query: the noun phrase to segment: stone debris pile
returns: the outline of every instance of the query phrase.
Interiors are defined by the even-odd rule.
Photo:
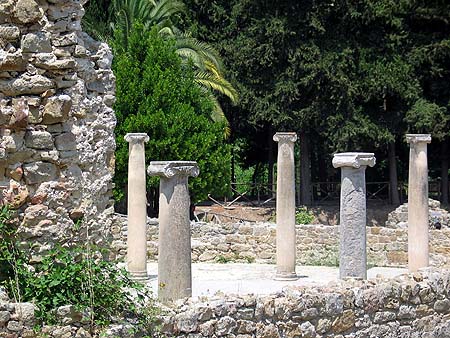
[[[450,227],[450,214],[446,209],[442,209],[439,201],[433,199],[429,199],[429,225],[430,229],[439,229],[446,228]],[[388,214],[388,218],[386,222],[386,226],[392,228],[407,228],[408,224],[408,203],[404,203],[390,213]]]

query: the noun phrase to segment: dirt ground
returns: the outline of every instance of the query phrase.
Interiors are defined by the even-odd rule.
[[[275,209],[275,204],[260,207],[247,203],[233,203],[230,207],[225,203],[219,202],[222,204],[213,203],[206,205],[196,206],[195,213],[200,220],[206,220],[221,223],[242,221],[259,222],[274,221]],[[313,224],[337,225],[339,218],[339,204],[331,204],[329,205],[319,205],[308,208],[315,216]],[[367,209],[368,226],[384,226],[388,213],[395,209],[395,206],[390,205],[379,202],[368,202]]]

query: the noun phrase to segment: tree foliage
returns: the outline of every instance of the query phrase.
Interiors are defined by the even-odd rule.
[[[430,132],[435,140],[449,138],[448,124],[450,92],[447,84],[450,79],[450,5],[444,1],[427,2],[412,0],[391,1],[387,0],[348,2],[302,0],[273,2],[250,0],[216,0],[213,4],[205,0],[185,0],[192,20],[184,22],[199,38],[214,44],[224,58],[226,65],[238,87],[241,97],[241,103],[238,114],[245,119],[233,125],[236,135],[247,140],[250,145],[259,144],[258,161],[267,162],[270,138],[265,135],[273,130],[289,130],[306,133],[313,142],[313,161],[325,160],[329,168],[329,158],[318,159],[317,153],[331,154],[337,151],[375,151],[383,158],[387,143],[397,140],[403,141],[405,132]],[[241,157],[249,166],[254,164],[256,147],[242,147]]]
[[[224,124],[213,122],[209,119],[213,104],[194,83],[194,73],[183,67],[180,59],[175,52],[173,41],[163,39],[154,28],[149,32],[141,25],[135,25],[130,34],[129,47],[126,51],[116,54],[114,65],[117,84],[117,99],[115,107],[118,122],[116,132],[117,147],[116,158],[116,173],[115,180],[117,187],[122,187],[126,179],[126,173],[128,154],[128,143],[122,138],[126,133],[137,132],[145,132],[150,136],[150,140],[146,145],[146,162],[160,160],[192,160],[198,162],[200,169],[200,177],[190,180],[191,190],[194,200],[206,199],[208,193],[225,194],[229,180],[229,148],[224,141]],[[149,185],[156,188],[158,179],[151,179]]]

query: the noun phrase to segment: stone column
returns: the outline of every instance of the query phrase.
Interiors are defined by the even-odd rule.
[[[339,274],[340,278],[353,277],[367,279],[366,227],[366,193],[365,170],[367,166],[374,167],[376,160],[373,153],[354,153],[351,152],[335,154],[332,162],[334,168],[341,168],[340,218],[339,233],[340,231],[340,251]]]
[[[197,163],[192,161],[164,161],[160,162],[151,162],[148,168],[148,174],[154,176],[160,176],[159,222],[158,265],[158,297],[164,304],[178,299],[192,296],[191,255],[191,232],[189,215],[190,205],[190,198],[188,188],[188,176],[196,177],[199,173],[199,169]]]
[[[129,144],[128,182],[128,221],[127,244],[127,267],[132,279],[143,280],[147,279],[147,253],[146,230],[147,207],[146,192],[145,155],[145,144],[150,138],[144,133],[130,133],[125,135],[125,139]]]
[[[408,266],[410,272],[414,272],[421,268],[429,266],[429,231],[428,218],[429,214],[428,205],[428,176],[427,153],[427,144],[431,142],[431,138],[430,134],[406,134],[406,140],[410,145],[409,169],[408,192]]]
[[[296,257],[296,241],[295,218],[295,173],[294,150],[294,143],[297,139],[296,133],[292,132],[277,132],[272,139],[278,143],[277,172],[276,203],[276,220],[277,224],[276,233],[276,259],[277,267],[275,279],[280,280],[293,280],[298,278],[295,271]]]

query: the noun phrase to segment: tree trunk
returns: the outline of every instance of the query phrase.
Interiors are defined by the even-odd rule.
[[[312,204],[311,187],[311,162],[309,146],[309,141],[305,133],[301,131],[300,136],[300,178],[301,200],[301,204],[308,206]]]
[[[398,187],[397,166],[396,161],[395,140],[388,143],[388,150],[389,172],[390,191],[391,199],[391,203],[395,205],[399,205],[400,203]]]
[[[441,202],[444,206],[449,204],[449,182],[448,178],[449,162],[449,139],[445,138],[442,143],[441,146],[441,198]]]
[[[269,194],[267,195],[275,196],[274,185],[273,186],[274,180],[274,162],[273,145],[274,141],[273,140],[273,130],[271,126],[269,126],[268,135],[268,183],[267,181],[268,186],[268,190]]]
[[[315,152],[317,153],[318,169],[318,181],[321,182],[326,182],[328,181],[327,168],[327,162],[324,156],[323,157],[324,152],[319,148],[319,151]],[[323,192],[324,193],[328,193],[328,188],[326,184],[321,185],[323,186],[318,186],[317,188],[320,192],[320,188]],[[318,147],[318,145],[315,146]]]

